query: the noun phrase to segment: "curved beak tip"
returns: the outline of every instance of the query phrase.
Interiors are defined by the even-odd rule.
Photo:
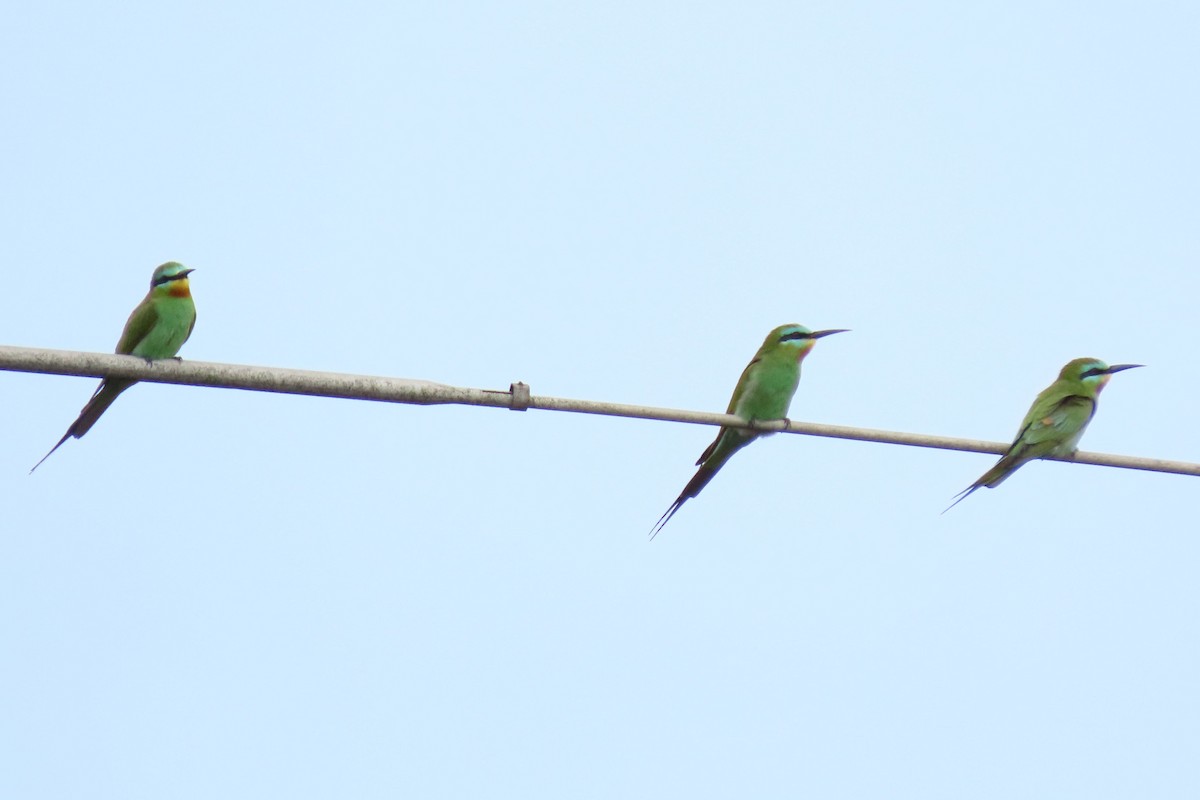
[[[1139,364],[1119,364],[1108,367],[1107,373],[1110,374],[1121,371],[1134,368],[1140,368],[1146,366]]]
[[[819,338],[830,335],[845,332],[850,332],[850,329],[830,329],[826,330],[822,330],[811,333],[810,338]]]

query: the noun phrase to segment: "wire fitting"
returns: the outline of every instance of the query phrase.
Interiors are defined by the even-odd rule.
[[[531,399],[530,386],[522,382],[518,381],[510,385],[511,402],[509,408],[514,411],[526,411],[530,406]]]

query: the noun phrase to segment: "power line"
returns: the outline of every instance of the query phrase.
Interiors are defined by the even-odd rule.
[[[0,370],[91,377],[119,377],[151,382],[421,405],[450,404],[497,407],[517,410],[536,409],[731,427],[930,448],[997,454],[1006,452],[1010,444],[929,435],[784,420],[748,422],[734,415],[531,395],[527,384],[517,382],[504,391],[467,388],[419,380],[169,359],[150,362],[134,356],[16,347],[0,345]],[[1051,457],[1047,459],[1103,466],[1200,476],[1200,464],[1080,451],[1069,457]]]

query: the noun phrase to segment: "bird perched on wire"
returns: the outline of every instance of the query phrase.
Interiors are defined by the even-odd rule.
[[[148,294],[130,315],[115,349],[115,353],[138,356],[150,360],[174,357],[192,332],[196,317],[188,276],[194,271],[176,262],[167,262],[154,269]],[[70,437],[79,438],[86,434],[118,396],[137,381],[123,378],[104,378],[77,418],[54,447],[31,469],[31,473]]]
[[[784,419],[800,381],[801,363],[819,338],[846,331],[842,329],[812,331],[802,325],[790,324],[773,329],[738,380],[726,413],[751,421]],[[765,433],[741,428],[722,427],[714,440],[695,463],[700,467],[675,501],[660,518],[650,533],[651,540],[688,499],[697,496],[734,453]]]
[[[1067,363],[1061,370],[1057,379],[1038,395],[1025,417],[1016,436],[1008,450],[993,467],[956,496],[954,502],[941,513],[947,511],[981,487],[995,488],[1026,462],[1048,456],[1066,456],[1073,453],[1096,410],[1098,397],[1114,373],[1143,366],[1138,364],[1120,364],[1111,366],[1095,358],[1078,358]]]

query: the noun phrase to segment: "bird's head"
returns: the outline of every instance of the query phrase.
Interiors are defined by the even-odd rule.
[[[177,262],[166,262],[155,269],[151,281],[151,291],[157,294],[163,294],[175,297],[190,297],[190,290],[188,275],[194,271]]]
[[[1079,358],[1073,360],[1064,366],[1060,372],[1059,378],[1078,382],[1094,389],[1097,394],[1102,390],[1114,373],[1125,370],[1145,366],[1137,364],[1120,364],[1110,366],[1098,359],[1092,358]]]
[[[796,324],[789,324],[778,327],[771,332],[766,339],[763,346],[764,350],[780,348],[790,352],[795,352],[797,359],[802,359],[813,347],[817,339],[836,333],[847,332],[847,329],[833,329],[813,331],[804,326]]]

